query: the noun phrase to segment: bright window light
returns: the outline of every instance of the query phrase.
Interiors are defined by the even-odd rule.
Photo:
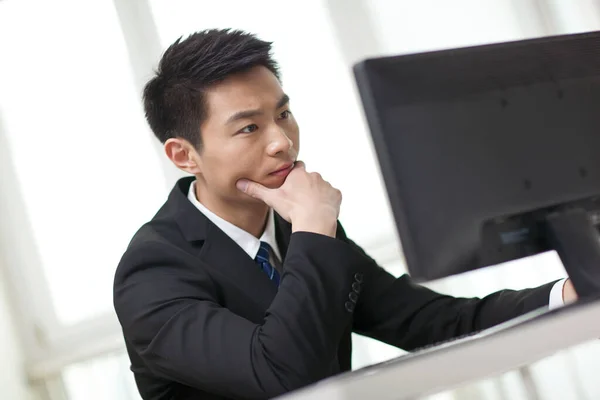
[[[112,282],[114,270],[133,233],[155,213],[166,197],[166,184],[152,136],[145,124],[138,95],[135,91],[124,42],[112,2],[97,0],[82,1],[72,0],[6,2],[0,14],[0,47],[3,53],[0,68],[0,108],[21,191],[12,195],[21,197],[34,232],[33,243],[22,243],[22,251],[38,250],[41,260],[41,268],[49,286],[58,321],[63,324],[72,324],[112,310]]]

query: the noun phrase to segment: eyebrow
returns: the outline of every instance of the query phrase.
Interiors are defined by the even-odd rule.
[[[246,110],[238,112],[234,114],[227,119],[226,124],[229,124],[236,121],[253,117],[264,113],[260,110],[254,109],[256,110]],[[276,105],[276,110],[284,106],[289,103],[289,96],[285,93],[281,98]]]

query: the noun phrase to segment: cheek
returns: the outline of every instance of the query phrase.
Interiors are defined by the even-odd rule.
[[[211,148],[210,157],[205,157],[205,178],[208,184],[216,190],[224,194],[227,193],[232,194],[237,192],[236,183],[240,178],[248,179],[262,183],[267,183],[265,180],[265,170],[268,166],[264,165],[265,159],[264,143],[256,141],[240,139],[229,143],[222,143],[220,148]],[[294,147],[297,148],[296,140],[294,140]]]
[[[293,142],[293,148],[297,151],[295,152],[299,152],[300,146],[299,132],[299,128],[297,124],[294,119],[294,121],[292,121],[292,125],[288,131],[288,135],[289,139]]]
[[[221,149],[208,151],[206,148],[203,157],[203,169],[202,173],[207,183],[212,187],[221,191],[226,187],[231,185],[231,181],[236,174],[240,163],[231,161],[238,159],[235,155],[231,154],[230,148],[222,147]]]
[[[235,188],[235,184],[238,180],[243,178],[247,179],[256,180],[260,178],[259,174],[262,169],[262,153],[257,151],[250,146],[241,146],[235,151],[227,152],[221,160],[221,165],[219,173],[220,184],[224,186],[229,186]]]

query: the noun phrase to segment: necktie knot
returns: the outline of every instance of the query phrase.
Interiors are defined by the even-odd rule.
[[[271,248],[269,244],[265,242],[261,241],[259,249],[256,257],[257,261],[262,262],[270,262]]]

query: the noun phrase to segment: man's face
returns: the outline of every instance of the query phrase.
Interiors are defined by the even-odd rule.
[[[299,151],[299,128],[289,108],[288,100],[277,78],[266,67],[256,67],[246,72],[234,75],[217,84],[206,93],[208,117],[201,127],[202,146],[199,152],[200,175],[198,179],[199,190],[203,195],[222,200],[250,200],[242,193],[236,188],[236,182],[242,178],[252,180],[270,188],[276,188],[282,185]]]

